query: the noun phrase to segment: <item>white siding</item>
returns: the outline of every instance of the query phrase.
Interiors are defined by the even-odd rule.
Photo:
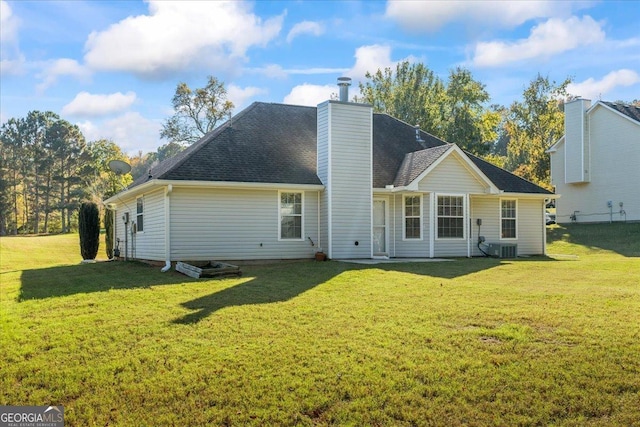
[[[485,237],[485,243],[514,243],[518,245],[518,255],[539,255],[544,254],[544,235],[545,231],[543,211],[544,201],[540,199],[515,198],[505,194],[502,199],[517,199],[517,239],[501,239],[501,227],[500,218],[501,198],[493,196],[489,197],[476,196],[471,198],[471,226],[472,256],[482,256],[481,252],[477,249],[478,233],[477,219],[483,219],[480,228],[480,235]]]
[[[427,192],[434,191],[442,193],[450,192],[453,193],[483,193],[485,190],[485,185],[474,176],[464,163],[455,153],[448,156],[441,162],[426,176],[419,182],[418,186],[420,191]]]
[[[118,200],[116,215],[116,238],[120,239],[119,249],[122,257],[137,259],[160,261],[165,260],[165,234],[164,201],[164,188],[160,188],[136,197]],[[143,215],[144,231],[131,234],[132,227],[137,218],[136,201],[139,196],[144,198],[144,210]],[[124,214],[129,212],[129,224],[125,226],[123,219]]]
[[[500,199],[496,197],[471,197],[471,228],[472,250],[472,256],[482,256],[482,253],[477,249],[478,233],[485,238],[486,243],[499,243],[501,234],[500,215]],[[478,218],[482,220],[482,225],[478,227],[477,222]]]
[[[577,210],[576,218],[578,222],[620,221],[625,219],[621,209],[626,213],[626,220],[640,221],[640,159],[640,129],[639,125],[602,106],[596,106],[588,116],[591,166],[590,167],[590,183],[570,184],[564,183],[561,177],[562,171],[561,166],[563,158],[568,156],[565,146],[561,144],[557,151],[551,154],[552,162],[552,181],[561,197],[557,201],[557,222],[562,223],[570,222],[570,216]],[[607,204],[608,200],[612,202],[611,212]],[[570,163],[570,159],[566,157],[566,164]],[[624,204],[620,209],[620,202]]]
[[[329,132],[328,139],[329,149],[328,172],[329,222],[331,241],[329,256],[333,258],[370,258],[372,249],[371,243],[372,183],[372,108],[362,104],[327,102]]]
[[[328,253],[329,232],[328,225],[329,212],[328,208],[329,204],[329,190],[330,188],[329,175],[329,107],[330,103],[326,102],[318,106],[317,113],[317,170],[318,176],[325,187],[325,191],[320,194],[320,231],[319,248]]]
[[[391,209],[395,208],[392,212],[390,209],[390,220],[393,224],[393,228],[390,234],[391,238],[395,237],[395,257],[429,257],[429,243],[430,239],[429,228],[429,194],[423,194],[422,201],[422,213],[423,217],[422,226],[422,239],[403,239],[404,223],[403,209],[404,209],[403,195],[399,194],[394,196],[395,200],[391,202]],[[416,193],[409,193],[406,195],[416,195]]]
[[[143,195],[144,203],[144,212],[143,217],[144,227],[144,231],[134,234],[134,251],[135,258],[150,260],[165,260],[165,241],[164,198],[164,189],[160,189]],[[136,220],[135,201],[132,205],[134,211],[132,218]]]
[[[590,101],[580,99],[565,104],[565,142],[564,144],[566,157],[565,172],[565,183],[577,183],[587,181],[585,174],[585,169],[588,169],[588,161],[587,157],[588,149],[586,134],[586,109],[590,106]]]
[[[279,199],[277,190],[246,190],[228,189],[178,188],[174,187],[171,197],[171,259],[175,261],[180,260],[213,260],[284,259],[312,258],[316,248],[308,241],[309,236],[314,242],[318,241],[317,191],[304,191],[303,240],[278,240]]]

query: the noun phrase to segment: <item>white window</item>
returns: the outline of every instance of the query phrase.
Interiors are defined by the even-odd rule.
[[[404,235],[405,239],[422,239],[422,195],[416,195],[414,196],[404,196]]]
[[[517,201],[513,199],[511,200],[501,200],[501,209],[500,213],[501,217],[501,239],[517,239]]]
[[[303,193],[299,192],[279,192],[279,238],[283,240],[301,240],[303,237]]]
[[[143,197],[139,197],[136,201],[136,231],[139,232],[143,232],[144,230],[144,201]]]
[[[437,237],[441,239],[464,239],[464,196],[450,195],[439,195],[437,198]]]

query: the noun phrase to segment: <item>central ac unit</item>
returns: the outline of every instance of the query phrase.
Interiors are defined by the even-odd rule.
[[[511,243],[490,243],[486,252],[488,255],[500,258],[517,258],[517,244]]]

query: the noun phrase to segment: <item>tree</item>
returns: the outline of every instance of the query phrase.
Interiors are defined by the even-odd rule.
[[[182,145],[190,145],[215,128],[218,122],[229,115],[234,107],[233,103],[227,99],[227,92],[223,83],[213,76],[209,76],[207,86],[193,90],[184,82],[178,84],[172,100],[172,104],[175,111],[174,115],[167,119],[163,125],[160,135],[163,139]]]
[[[92,202],[83,202],[80,207],[79,214],[79,233],[81,254],[84,260],[95,260],[99,247],[99,235],[100,231],[99,212],[97,204]]]
[[[132,178],[130,174],[116,174],[111,171],[109,167],[110,160],[118,160],[130,162],[129,158],[116,143],[110,140],[100,139],[100,140],[89,142],[87,146],[88,161],[84,164],[82,172],[86,194],[91,200],[97,203],[112,196],[125,188],[132,182]]]
[[[379,69],[374,73],[367,72],[365,77],[369,80],[359,85],[362,96],[355,101],[371,104],[375,112],[385,113],[411,124],[419,124],[423,130],[441,138],[445,137],[444,125],[442,121],[443,113],[443,102],[446,97],[446,91],[442,80],[436,76],[434,72],[423,64],[404,61],[396,65],[395,71],[390,68]]]
[[[462,148],[476,154],[481,155],[489,153],[492,144],[497,137],[496,129],[500,119],[500,113],[483,106],[489,101],[490,97],[483,84],[473,79],[469,70],[458,67],[450,72],[444,102],[444,106],[445,140],[456,143]]]
[[[563,102],[567,97],[566,88],[571,81],[569,77],[559,84],[538,74],[524,91],[523,100],[514,102],[510,107],[505,123],[505,129],[509,136],[509,142],[507,148],[507,168],[522,177],[542,186],[550,188],[550,160],[546,150],[564,134],[564,114],[561,108]]]
[[[0,141],[2,149],[2,163],[3,167],[0,171],[0,178],[3,194],[0,198],[0,213],[5,216],[0,219],[0,226],[4,223],[12,232],[37,233],[70,229],[69,211],[75,211],[82,193],[81,182],[79,177],[80,167],[85,160],[84,153],[84,138],[78,127],[73,125],[51,112],[30,111],[25,118],[10,118],[0,129]],[[61,219],[59,229],[51,225],[51,216]],[[56,210],[62,217],[66,215],[66,221],[56,216]]]
[[[461,148],[482,156],[490,151],[492,143],[497,136],[496,129],[500,119],[499,113],[485,106],[489,99],[489,95],[483,84],[475,80],[468,69],[458,68],[451,71],[446,83],[424,64],[405,61],[396,65],[395,71],[389,68],[372,73],[366,73],[367,82],[360,84],[361,97],[357,101],[371,104],[375,112],[383,112],[398,118],[408,123],[420,125],[421,129],[448,142],[456,142]]]

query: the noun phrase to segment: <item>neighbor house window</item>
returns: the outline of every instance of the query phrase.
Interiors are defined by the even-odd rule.
[[[421,196],[404,196],[404,222],[405,226],[404,230],[406,239],[422,239],[421,231],[422,227],[421,202]]]
[[[137,232],[143,232],[144,230],[144,201],[143,197],[141,197],[136,199],[136,228]]]
[[[437,201],[437,238],[464,238],[464,196],[438,196]]]
[[[518,236],[516,234],[517,216],[517,204],[516,200],[501,200],[501,238],[506,239],[514,239]]]
[[[303,193],[299,192],[279,192],[280,200],[280,239],[302,239],[303,234],[302,229],[303,220],[302,216],[303,208]]]

